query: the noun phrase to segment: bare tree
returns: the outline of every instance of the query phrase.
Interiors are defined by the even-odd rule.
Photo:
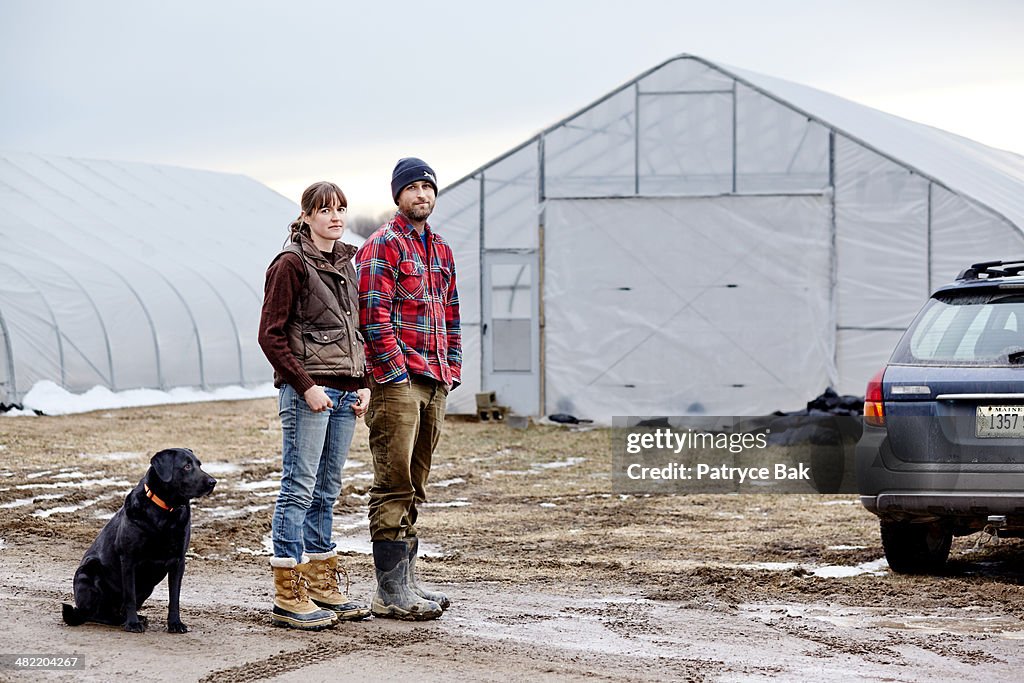
[[[347,229],[354,233],[364,237],[368,237],[378,228],[392,218],[394,212],[391,210],[387,210],[378,214],[376,217],[362,214],[353,216],[347,223]]]

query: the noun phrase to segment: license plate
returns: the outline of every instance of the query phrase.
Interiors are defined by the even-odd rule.
[[[980,438],[1024,438],[1024,405],[1005,405],[1003,406],[978,406],[976,410],[976,436]]]

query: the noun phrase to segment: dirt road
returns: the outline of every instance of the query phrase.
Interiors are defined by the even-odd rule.
[[[883,561],[875,520],[848,496],[751,495],[619,496],[610,491],[611,449],[608,432],[534,426],[524,431],[452,420],[435,461],[429,500],[418,525],[425,545],[420,574],[452,595],[453,607],[437,622],[411,624],[377,619],[311,634],[272,628],[267,615],[271,592],[267,544],[279,462],[280,431],[272,399],[144,408],[45,418],[0,418],[0,603],[5,608],[0,654],[78,654],[85,668],[64,672],[0,671],[0,680],[137,680],[282,681],[391,680],[410,675],[422,680],[824,680],[1020,680],[1018,644],[1024,637],[1024,554],[1018,542],[988,543],[978,536],[955,540],[947,577],[908,577],[892,574]],[[161,585],[145,608],[151,630],[139,636],[100,626],[65,627],[60,618],[60,603],[71,599],[71,578],[85,548],[142,474],[152,453],[165,446],[191,446],[219,482],[215,493],[194,505],[193,541],[182,593],[184,636],[165,633],[166,589]],[[336,539],[352,578],[352,593],[367,598],[374,585],[364,516],[370,473],[365,427],[359,426],[336,513]]]

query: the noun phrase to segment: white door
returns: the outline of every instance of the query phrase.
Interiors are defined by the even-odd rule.
[[[498,404],[510,407],[515,414],[536,415],[540,412],[540,353],[538,279],[538,260],[536,251],[488,251],[483,256],[482,339],[482,391],[496,391]]]

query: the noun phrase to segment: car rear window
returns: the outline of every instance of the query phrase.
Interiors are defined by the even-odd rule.
[[[1024,294],[1018,293],[1011,294],[996,291],[979,293],[941,293],[930,299],[907,331],[894,352],[891,362],[898,363],[956,365],[1010,365],[1008,357],[1011,352],[1024,350]]]

